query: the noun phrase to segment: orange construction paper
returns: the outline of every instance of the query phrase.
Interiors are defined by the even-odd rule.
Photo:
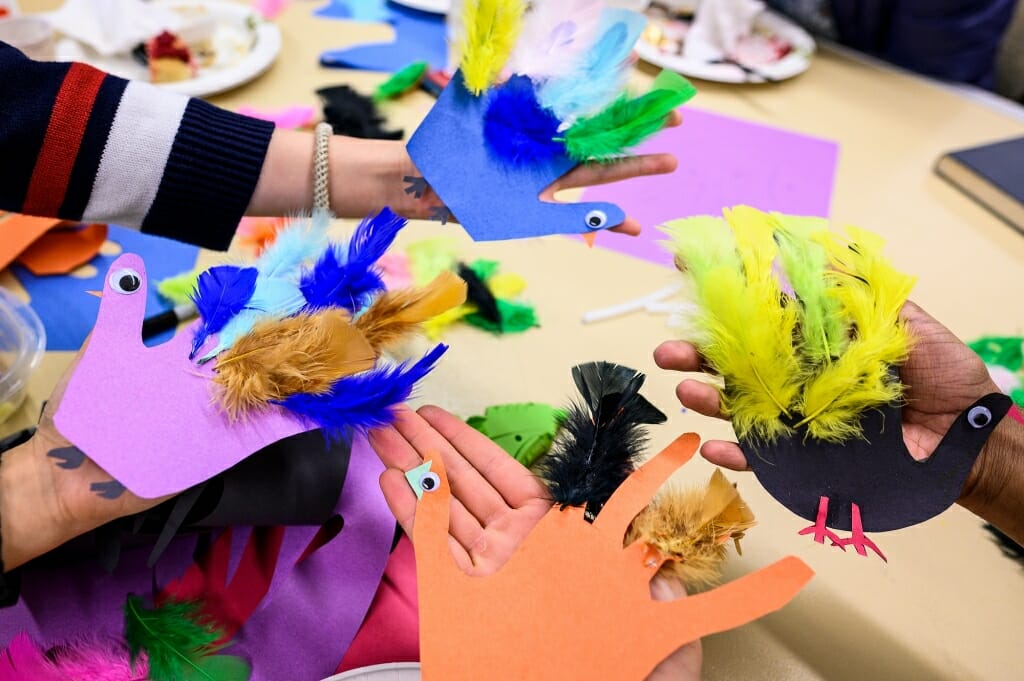
[[[18,262],[26,267],[36,276],[67,274],[76,268],[90,261],[98,254],[108,235],[108,228],[106,224],[90,224],[80,228],[53,230],[43,235],[28,247],[18,258]]]
[[[0,212],[0,270],[5,269],[39,238],[54,227],[64,224],[61,220],[10,213]]]
[[[508,562],[496,574],[471,577],[457,567],[448,547],[450,489],[440,457],[428,459],[440,482],[430,491],[423,491],[417,506],[413,535],[417,563],[422,677],[425,681],[492,680],[552,681],[606,679],[641,681],[663,660],[685,643],[745,624],[786,605],[814,575],[811,569],[797,557],[788,557],[718,588],[671,602],[654,601],[648,587],[664,558],[641,541],[622,547],[627,526],[669,476],[692,457],[700,441],[695,434],[685,434],[632,474],[608,501],[593,524],[585,521],[582,508],[551,509],[539,522]]]

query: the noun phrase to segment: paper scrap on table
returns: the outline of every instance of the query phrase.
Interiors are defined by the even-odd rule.
[[[237,113],[262,120],[273,122],[278,127],[288,129],[296,129],[311,126],[315,119],[315,112],[312,106],[296,105],[273,110],[260,109],[249,106],[242,106],[237,109]]]
[[[422,672],[424,681],[477,679],[484,668],[501,668],[503,678],[527,678],[542,681],[570,678],[612,678],[624,681],[640,681],[677,648],[700,637],[739,626],[781,608],[799,592],[814,573],[797,557],[789,557],[710,591],[669,602],[654,601],[648,583],[660,565],[639,541],[623,548],[623,536],[630,522],[670,475],[694,455],[700,439],[688,433],[632,474],[608,501],[593,523],[585,521],[582,507],[553,508],[542,517],[507,563],[490,575],[470,576],[457,567],[449,546],[450,486],[440,457],[426,457],[427,469],[406,474],[419,497],[413,536],[417,564]],[[479,618],[451,618],[451,612],[471,612],[487,618],[488,627],[479,627]],[[567,613],[584,626],[574,626],[565,619]]]
[[[37,240],[49,231],[65,223],[59,219],[44,218],[0,211],[0,270],[6,269],[28,248]]]
[[[363,0],[344,2],[334,1],[314,12],[319,16],[389,24],[393,27],[395,36],[392,42],[356,45],[340,49],[324,51],[319,59],[322,66],[386,72],[396,72],[414,62],[425,62],[438,69],[447,68],[448,49],[444,16],[420,11],[392,3],[385,3],[378,0]]]
[[[742,204],[765,210],[798,215],[828,216],[839,149],[836,143],[830,141],[688,107],[681,126],[665,130],[636,149],[635,154],[674,152],[680,165],[672,174],[636,178],[617,183],[592,187],[584,191],[582,200],[610,201],[628,207],[629,214],[640,222],[644,231],[637,237],[605,232],[599,235],[595,245],[668,267],[673,267],[671,255],[658,243],[666,238],[656,227],[676,218],[699,215],[719,215],[723,207]]]
[[[23,265],[33,274],[37,276],[68,274],[76,268],[89,262],[98,254],[108,235],[108,227],[104,224],[90,224],[74,228],[51,230],[34,242],[18,259],[19,264]]]
[[[84,292],[102,289],[108,269],[121,251],[139,253],[151,263],[148,269],[154,281],[173,276],[193,268],[199,252],[197,247],[151,235],[143,234],[136,230],[110,225],[108,240],[118,245],[120,250],[109,255],[102,252],[87,266],[96,270],[89,277],[67,276],[37,276],[21,265],[15,265],[13,270],[16,277],[28,294],[33,310],[38,314],[46,330],[48,351],[78,351],[94,325],[100,301]],[[146,314],[151,315],[165,311],[168,306],[160,297],[155,286],[147,293]],[[174,335],[172,331],[154,337],[148,342],[159,343]],[[4,234],[10,230],[0,230]]]
[[[547,453],[551,446],[565,416],[564,411],[547,404],[530,402],[490,406],[486,408],[483,415],[470,417],[466,423],[488,437],[523,465],[529,467],[541,456]]]

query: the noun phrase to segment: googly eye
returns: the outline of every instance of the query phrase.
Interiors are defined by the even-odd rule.
[[[585,221],[588,228],[594,230],[603,228],[607,224],[608,220],[606,213],[600,210],[592,210],[586,214]]]
[[[127,268],[122,268],[111,273],[108,279],[108,283],[113,290],[119,293],[127,295],[134,293],[140,289],[142,283],[141,276],[134,270]]]
[[[976,429],[980,429],[989,425],[992,421],[992,413],[987,407],[979,405],[972,408],[968,411],[967,419],[970,425]]]
[[[437,490],[440,486],[440,479],[438,475],[432,472],[428,472],[421,477],[419,483],[422,490],[426,492],[432,492]]]

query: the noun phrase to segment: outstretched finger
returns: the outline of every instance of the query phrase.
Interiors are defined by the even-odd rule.
[[[653,355],[656,364],[659,368],[676,371],[691,372],[706,371],[707,367],[702,356],[694,345],[685,341],[672,340],[664,342],[656,348]]]
[[[677,396],[682,405],[705,416],[716,418],[722,418],[719,392],[715,387],[703,382],[692,379],[687,379],[680,383],[676,389]]]
[[[711,463],[726,468],[736,471],[750,471],[745,455],[736,443],[718,440],[710,440],[701,446],[701,455]]]

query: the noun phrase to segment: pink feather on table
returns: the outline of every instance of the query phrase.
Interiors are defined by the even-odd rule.
[[[132,666],[125,643],[112,639],[84,639],[55,647],[48,656],[26,633],[18,635],[0,655],[0,681],[146,681],[148,674],[148,665],[144,653]]]

